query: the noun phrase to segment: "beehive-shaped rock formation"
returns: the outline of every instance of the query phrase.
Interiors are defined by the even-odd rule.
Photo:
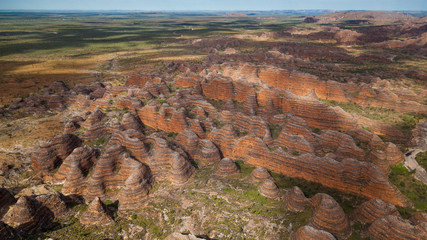
[[[398,217],[399,213],[394,205],[385,202],[379,199],[369,199],[371,200],[365,202],[356,209],[351,213],[350,218],[355,221],[358,221],[365,224],[370,224],[379,218],[381,218],[385,217],[389,215],[394,215]]]
[[[335,240],[336,238],[330,233],[326,231],[317,229],[313,227],[306,225],[307,226],[300,227],[296,232],[291,234],[290,240]]]
[[[78,137],[72,134],[66,134],[55,137],[48,144],[40,146],[38,150],[32,155],[32,165],[34,170],[39,171],[47,172],[52,170],[61,164],[64,159],[77,147],[80,145],[81,141]]]
[[[183,184],[187,182],[190,177],[191,177],[195,170],[195,168],[181,155],[177,152],[175,152],[171,160],[170,180],[174,183],[180,185],[178,184]]]
[[[265,179],[259,187],[259,193],[264,196],[268,198],[275,198],[279,197],[279,190],[278,188],[272,179]]]
[[[286,202],[286,208],[288,211],[295,212],[300,212],[305,210],[305,208],[309,203],[309,199],[305,197],[304,193],[303,193],[299,187],[295,186],[289,190],[289,191]]]
[[[323,230],[329,232],[338,238],[344,238],[350,235],[352,230],[348,219],[342,208],[340,206],[333,198],[326,194],[318,193],[310,199],[310,201],[313,207],[313,215],[309,222],[309,224],[315,228]]]
[[[86,225],[93,225],[102,226],[109,225],[114,223],[114,221],[109,210],[107,208],[102,202],[99,197],[96,197],[89,205],[87,211],[82,214],[79,220],[81,224]]]
[[[390,216],[378,219],[371,224],[368,229],[367,234],[372,240],[387,240],[391,239],[396,240],[420,240],[425,239],[422,235],[423,232],[418,229],[414,226],[410,224],[408,220],[404,220],[397,216],[388,215]]]
[[[53,212],[36,200],[32,198],[25,196],[21,196],[18,200],[16,204],[12,206],[3,218],[3,221],[17,230],[21,232],[28,233],[30,234],[38,231],[41,229],[46,229],[52,226],[51,220],[54,218]]]
[[[263,167],[256,167],[251,173],[251,177],[253,181],[257,183],[257,182],[261,182],[266,180],[267,179],[272,179],[272,178],[269,172]]]
[[[105,115],[103,112],[98,109],[94,110],[96,111],[91,112],[87,119],[81,124],[82,126],[86,128],[90,128],[92,126],[99,123],[104,119]]]
[[[75,148],[71,154],[65,159],[55,175],[55,181],[64,181],[69,171],[75,171],[71,169],[73,164],[77,164],[77,166],[83,173],[87,173],[96,161],[96,160],[99,155],[99,151],[93,149],[86,145],[82,147]]]
[[[216,170],[216,175],[222,177],[226,177],[235,174],[239,173],[239,170],[236,164],[229,158],[223,158],[219,163]]]
[[[118,194],[119,204],[120,202],[119,209],[122,210],[128,210],[140,208],[148,199],[148,194],[151,188],[151,174],[148,168],[140,163],[138,168],[135,168],[133,172],[126,180],[123,187]]]
[[[181,131],[176,138],[176,142],[188,153],[191,158],[198,160],[203,165],[207,165],[218,162],[221,160],[219,151],[215,145],[209,140],[205,139],[200,139],[192,130],[186,129]]]

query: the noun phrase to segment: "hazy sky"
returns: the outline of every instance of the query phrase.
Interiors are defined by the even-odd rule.
[[[353,10],[427,10],[427,0],[0,0],[0,9],[7,10],[11,9],[40,10],[144,10],[148,11],[155,10],[237,10],[284,10],[307,9]]]

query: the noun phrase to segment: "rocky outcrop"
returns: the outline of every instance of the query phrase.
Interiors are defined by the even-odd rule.
[[[150,101],[147,105],[137,111],[139,117],[144,124],[153,128],[162,130],[166,132],[171,132],[178,133],[185,129],[187,126],[185,111],[184,109],[179,109],[177,110],[172,107],[165,106],[163,105],[159,107],[156,103]]]
[[[32,165],[34,170],[38,171],[47,172],[52,170],[59,166],[62,162],[74,149],[80,145],[81,141],[78,137],[72,134],[66,134],[55,137],[48,143],[44,145],[40,146],[36,152],[32,154]]]
[[[345,238],[350,235],[352,230],[348,219],[342,208],[340,206],[333,198],[326,194],[318,193],[310,199],[310,201],[313,207],[313,217],[309,220],[309,224],[315,228],[323,230],[329,232],[338,238]]]
[[[272,179],[266,179],[260,184],[259,189],[259,193],[263,196],[269,198],[278,198],[279,196],[279,190],[278,188]]]
[[[217,147],[210,141],[206,139],[201,139],[192,131],[188,129],[185,129],[178,134],[176,138],[176,142],[188,153],[191,158],[199,161],[203,165],[207,165],[219,162],[221,160],[220,153]]]
[[[18,199],[16,204],[12,206],[3,218],[3,221],[7,224],[13,227],[20,232],[24,233],[29,234],[37,232],[42,229],[47,229],[53,225],[51,221],[54,217],[53,212],[36,200],[30,197],[23,196]]]
[[[365,202],[356,209],[350,214],[350,218],[354,221],[358,221],[364,224],[370,224],[376,220],[385,217],[389,215],[399,216],[399,213],[394,205],[385,202],[379,199],[372,199],[370,200]]]
[[[423,232],[425,233],[426,231],[410,224],[409,220],[404,220],[398,216],[389,215],[389,216],[382,218],[378,219],[371,224],[368,229],[367,234],[371,240],[384,240],[388,239],[405,240],[411,239],[412,240],[421,240],[426,235],[422,236]]]
[[[388,182],[388,176],[373,164],[346,158],[339,162],[333,159],[327,158],[320,158],[316,156],[308,154],[304,154],[300,156],[292,156],[280,149],[271,152],[262,140],[252,135],[249,135],[234,141],[224,146],[214,138],[213,142],[220,148],[225,157],[238,160],[242,160],[249,164],[256,166],[261,166],[287,175],[293,177],[301,178],[310,181],[317,182],[336,189],[372,198],[379,198],[385,201],[401,206],[405,206],[410,203],[398,190],[398,189]],[[231,147],[231,152],[227,149]],[[226,141],[230,141],[229,137]]]
[[[148,194],[151,188],[151,174],[149,168],[141,164],[135,164],[140,167],[134,169],[132,174],[127,178],[122,189],[118,192],[119,208],[121,210],[128,210],[140,208],[148,199]]]
[[[86,145],[82,146],[84,147],[79,147],[74,149],[72,153],[65,159],[54,176],[55,180],[60,182],[65,180],[68,173],[73,171],[73,165],[77,165],[77,166],[83,174],[87,174],[89,170],[96,162],[97,158],[100,152]]]
[[[423,212],[424,213],[417,213],[413,215],[409,218],[410,222],[414,225],[417,225],[421,223],[426,222],[427,224],[427,213]]]
[[[229,158],[223,158],[219,163],[216,170],[215,175],[219,176],[220,177],[225,177],[233,175],[239,173],[239,170],[236,164]]]
[[[300,212],[305,210],[305,207],[309,205],[309,199],[305,197],[304,193],[303,193],[299,187],[295,186],[289,190],[289,191],[286,198],[286,208],[288,211],[295,212]]]
[[[335,240],[336,238],[330,233],[326,231],[317,229],[311,226],[304,226],[299,228],[296,232],[292,233],[290,237],[290,240]]]
[[[256,183],[265,181],[267,179],[271,179],[272,181],[272,178],[269,172],[263,167],[256,167],[251,173],[252,182],[253,180]]]
[[[82,214],[79,220],[81,224],[86,225],[94,225],[101,226],[110,225],[114,223],[114,221],[111,215],[111,213],[100,199],[101,198],[97,197],[89,204],[87,211]]]
[[[55,219],[65,219],[68,215],[69,217],[70,210],[67,205],[63,198],[63,196],[59,193],[56,192],[52,194],[47,194],[39,195],[35,197],[35,200],[42,204],[42,207],[46,207],[49,211],[49,214],[51,211]]]

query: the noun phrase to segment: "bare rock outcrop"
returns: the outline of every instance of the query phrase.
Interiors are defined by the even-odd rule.
[[[279,196],[279,190],[273,180],[268,178],[269,179],[265,179],[259,187],[259,193],[263,196],[267,197],[268,198],[278,198]]]
[[[87,173],[92,166],[95,164],[100,152],[86,145],[82,146],[84,147],[79,147],[74,149],[72,153],[65,159],[60,167],[54,177],[56,181],[64,181],[68,173],[73,170],[71,169],[73,164],[77,164],[77,166],[83,173]]]
[[[254,182],[256,182],[256,183],[265,181],[267,179],[272,179],[272,178],[269,172],[263,167],[256,167],[251,173],[251,177]]]
[[[372,240],[384,240],[388,239],[405,240],[411,239],[412,240],[419,240],[424,239],[422,234],[426,232],[426,231],[410,224],[409,220],[404,220],[398,216],[389,215],[389,216],[382,218],[378,219],[371,224],[368,229],[367,234]]]
[[[86,225],[95,225],[102,226],[109,225],[114,223],[114,221],[111,215],[111,213],[108,209],[100,199],[100,198],[96,197],[89,205],[87,211],[82,214],[79,220],[81,224]]]
[[[239,173],[239,170],[236,164],[229,158],[223,158],[219,163],[216,170],[215,175],[219,176],[220,177],[225,177]]]
[[[338,238],[344,238],[350,235],[352,230],[348,219],[342,208],[340,206],[333,198],[326,194],[318,193],[310,199],[310,201],[313,207],[313,217],[309,220],[309,224],[315,228],[327,231],[329,232]]]
[[[289,190],[289,191],[286,198],[286,208],[288,211],[295,212],[300,212],[305,210],[305,207],[309,205],[309,199],[305,197],[304,193],[303,193],[299,187],[295,186]]]
[[[151,188],[151,174],[148,168],[141,164],[135,164],[140,166],[134,169],[133,173],[127,178],[124,184],[124,187],[119,191],[118,195],[119,203],[120,203],[119,208],[121,210],[127,210],[140,208],[148,199],[148,194]]]
[[[41,203],[33,198],[25,196],[21,196],[18,200],[16,204],[12,206],[3,218],[4,222],[12,227],[14,227],[17,231],[29,234],[37,232],[43,229],[47,229],[53,225],[51,221],[54,217],[54,213]]]
[[[39,171],[46,172],[50,171],[59,166],[66,157],[77,147],[81,144],[81,140],[76,136],[72,134],[65,134],[56,137],[46,144],[39,147],[37,151],[32,155],[32,165],[34,170]]]
[[[394,205],[385,202],[379,199],[371,199],[370,200],[365,202],[352,212],[351,211],[350,218],[354,221],[358,221],[365,224],[370,224],[376,220],[385,217],[389,215],[399,216],[399,213]]]

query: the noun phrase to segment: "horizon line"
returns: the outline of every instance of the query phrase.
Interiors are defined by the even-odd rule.
[[[329,9],[297,9],[263,10],[151,10],[119,9],[117,10],[107,9],[51,9],[0,9],[0,12],[15,12],[19,11],[26,12],[56,12],[60,11],[67,12],[165,12],[163,13],[172,12],[170,13],[177,12],[236,12],[269,12],[292,11],[325,11],[334,12],[355,11],[367,11],[390,12],[423,12],[427,13],[427,9],[425,10],[382,10],[360,9],[347,9],[343,10]]]

